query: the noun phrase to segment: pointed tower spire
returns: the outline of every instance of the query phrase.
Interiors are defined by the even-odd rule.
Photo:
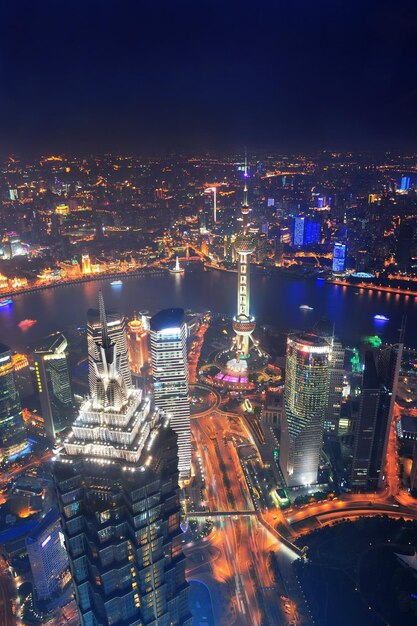
[[[108,327],[107,318],[102,291],[100,289],[99,294],[99,310],[101,329],[102,338],[101,343],[100,350],[102,350],[102,357],[105,358],[105,364],[103,359],[103,365],[107,366],[111,365],[114,361],[116,356],[115,349],[115,345],[110,339],[108,332]]]
[[[100,320],[102,335],[102,344],[104,348],[108,347],[110,345],[110,341],[108,333],[107,319],[102,291],[100,289],[99,294],[99,310]]]
[[[245,149],[245,154],[244,175],[245,182],[244,185],[244,189],[243,202],[241,208],[241,214],[244,216],[248,215],[249,211],[250,211],[248,201],[248,192],[247,181],[248,173],[247,156],[246,151]]]
[[[244,173],[244,178],[245,180],[244,191],[243,206],[248,206],[248,191],[246,179],[248,178],[248,171],[247,156],[247,152],[245,148],[245,152]]]

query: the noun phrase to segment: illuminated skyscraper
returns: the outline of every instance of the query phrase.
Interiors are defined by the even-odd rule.
[[[302,216],[298,216],[293,219],[292,230],[292,244],[297,247],[317,243],[320,241],[320,223]]]
[[[68,345],[66,338],[60,333],[56,333],[48,338],[42,347],[38,348],[33,355],[36,382],[39,394],[41,406],[41,414],[44,419],[46,436],[53,442],[58,434],[70,426],[74,417],[74,409],[73,398],[70,381],[69,370],[66,350]]]
[[[55,505],[45,516],[26,539],[26,546],[33,577],[36,596],[40,599],[51,599],[52,594],[61,588],[69,578],[68,569],[68,556],[65,548],[59,513]]]
[[[190,407],[188,396],[188,378],[187,355],[187,329],[183,309],[165,309],[156,314],[151,320],[150,324],[151,334],[151,350],[155,404],[171,417],[171,425],[178,437],[179,459],[179,471],[181,480],[189,478],[191,473]]]
[[[322,445],[324,416],[328,401],[329,385],[329,359],[331,348],[326,340],[312,333],[301,333],[288,336],[287,344],[286,373],[284,403],[284,413],[281,434],[280,457],[280,465],[288,484],[292,486],[311,484],[316,482]]]
[[[345,349],[334,333],[334,324],[329,320],[323,317],[314,327],[314,332],[328,342],[331,348],[329,359],[329,391],[328,400],[324,416],[324,431],[333,434],[337,434],[339,421],[341,412],[342,398],[343,393]]]
[[[352,463],[351,488],[361,490],[373,490],[384,487],[385,475],[384,469],[389,432],[394,406],[403,349],[402,343],[391,346],[385,346],[380,349],[366,352],[360,401],[358,420],[355,432],[355,438]]]
[[[16,387],[14,375],[14,367],[10,350],[8,346],[0,343],[0,458],[6,460],[24,451],[28,445],[19,395]]]
[[[185,561],[181,548],[177,438],[165,415],[153,407],[151,399],[126,383],[122,374],[117,345],[110,337],[103,302],[100,298],[101,339],[97,343],[99,358],[91,364],[95,371],[95,388],[93,394],[83,402],[71,433],[53,464],[54,475],[65,538],[82,626],[156,626],[192,626],[188,607],[188,587],[185,581]]]
[[[347,247],[345,243],[339,242],[335,242],[333,250],[332,272],[336,274],[345,272],[346,257]]]
[[[408,176],[402,176],[400,181],[400,185],[399,189],[404,192],[409,190],[411,186],[411,178]]]
[[[128,322],[127,328],[128,346],[129,362],[131,370],[135,375],[142,376],[142,368],[149,363],[150,359],[149,352],[149,334],[145,328],[142,320],[141,320],[135,315],[133,319]]]
[[[92,270],[91,266],[91,262],[89,254],[83,254],[82,257],[82,275],[91,274]]]
[[[106,311],[107,329],[109,337],[116,345],[120,361],[120,371],[127,387],[130,387],[132,382],[129,364],[125,317],[116,311]],[[87,341],[88,351],[89,373],[88,375],[90,394],[93,394],[96,386],[96,372],[94,364],[100,357],[97,343],[101,340],[101,336],[102,332],[99,311],[98,309],[89,309],[87,313],[88,324],[87,327]],[[102,293],[100,291],[99,298],[102,302]]]

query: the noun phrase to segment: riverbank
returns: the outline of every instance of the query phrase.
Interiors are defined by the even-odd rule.
[[[405,289],[365,283],[354,283],[347,281],[329,278],[323,278],[318,276],[304,275],[294,272],[287,272],[281,268],[273,267],[260,267],[252,264],[253,272],[265,275],[279,275],[288,278],[295,278],[305,280],[321,281],[328,284],[356,289],[357,291],[382,292],[417,297],[417,286],[415,290]],[[204,268],[230,273],[237,273],[237,268],[226,268],[221,266],[205,263]]]
[[[35,285],[20,289],[4,291],[0,291],[0,298],[11,298],[14,296],[23,295],[45,290],[61,287],[69,286],[91,282],[102,281],[113,279],[120,279],[134,277],[141,277],[153,275],[165,275],[169,273],[169,268],[143,268],[139,270],[102,274],[90,275],[75,279],[55,281],[49,284],[41,285]]]

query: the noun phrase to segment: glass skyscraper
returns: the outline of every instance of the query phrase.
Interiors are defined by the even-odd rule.
[[[358,420],[356,425],[352,464],[351,487],[356,490],[369,490],[382,489],[385,481],[384,466],[390,426],[394,407],[403,348],[403,343],[390,346],[384,346],[377,350],[366,351],[364,366]]]
[[[24,451],[28,445],[25,427],[23,421],[21,405],[19,395],[16,386],[14,375],[14,367],[11,352],[8,346],[0,343],[0,456],[2,460],[8,460],[12,457]]]
[[[324,416],[328,401],[329,387],[329,360],[331,347],[327,341],[313,333],[301,333],[288,336],[287,343],[286,371],[284,401],[284,416],[281,433],[280,456],[280,465],[289,486],[294,486],[311,484],[316,482],[322,445]]]
[[[66,338],[59,332],[47,338],[43,346],[37,349],[33,354],[36,382],[40,399],[42,416],[45,423],[45,431],[48,438],[53,442],[59,433],[70,426],[74,417],[74,409],[73,398],[70,381],[69,370],[66,350],[68,345]]]
[[[121,362],[116,343],[110,338],[103,301],[100,297],[101,338],[96,346],[100,357],[93,364],[96,384],[93,394],[83,402],[71,433],[53,464],[53,470],[70,564],[82,626],[192,626],[188,605],[188,586],[185,580],[185,560],[181,548],[180,514],[178,480],[178,453],[177,438],[166,417],[141,391],[126,384],[121,371]]]
[[[334,242],[333,254],[332,267],[332,272],[337,274],[345,271],[347,248],[346,244],[342,242]]]
[[[183,309],[166,309],[161,311],[152,318],[150,323],[151,335],[151,351],[155,404],[170,416],[172,426],[178,437],[179,459],[179,471],[181,480],[189,478],[191,473],[190,407],[188,396],[188,378],[187,355],[187,329]]]

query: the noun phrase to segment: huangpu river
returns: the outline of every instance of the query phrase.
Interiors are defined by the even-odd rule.
[[[210,310],[217,313],[234,314],[236,306],[236,274],[208,269],[190,264],[183,275],[166,274],[125,277],[121,286],[111,286],[112,278],[42,290],[13,297],[13,305],[0,309],[0,342],[6,343],[14,350],[26,350],[28,346],[32,347],[49,333],[59,330],[64,331],[69,327],[86,325],[86,309],[97,306],[98,292],[102,289],[107,308],[118,310],[130,317],[134,311],[148,311],[152,314],[163,308],[176,307],[198,311]],[[379,334],[384,341],[394,342],[398,340],[403,315],[407,316],[405,345],[417,349],[417,298],[413,296],[355,289],[312,279],[306,280],[279,274],[265,275],[254,272],[251,278],[251,310],[259,322],[273,325],[285,331],[297,329],[310,329],[321,317],[326,316],[334,322],[336,333],[347,346],[357,345],[362,335]],[[38,320],[36,324],[24,330],[17,325],[24,319]],[[373,319],[376,313],[388,317],[387,322],[378,322]],[[313,308],[309,311],[300,309],[303,304]]]

